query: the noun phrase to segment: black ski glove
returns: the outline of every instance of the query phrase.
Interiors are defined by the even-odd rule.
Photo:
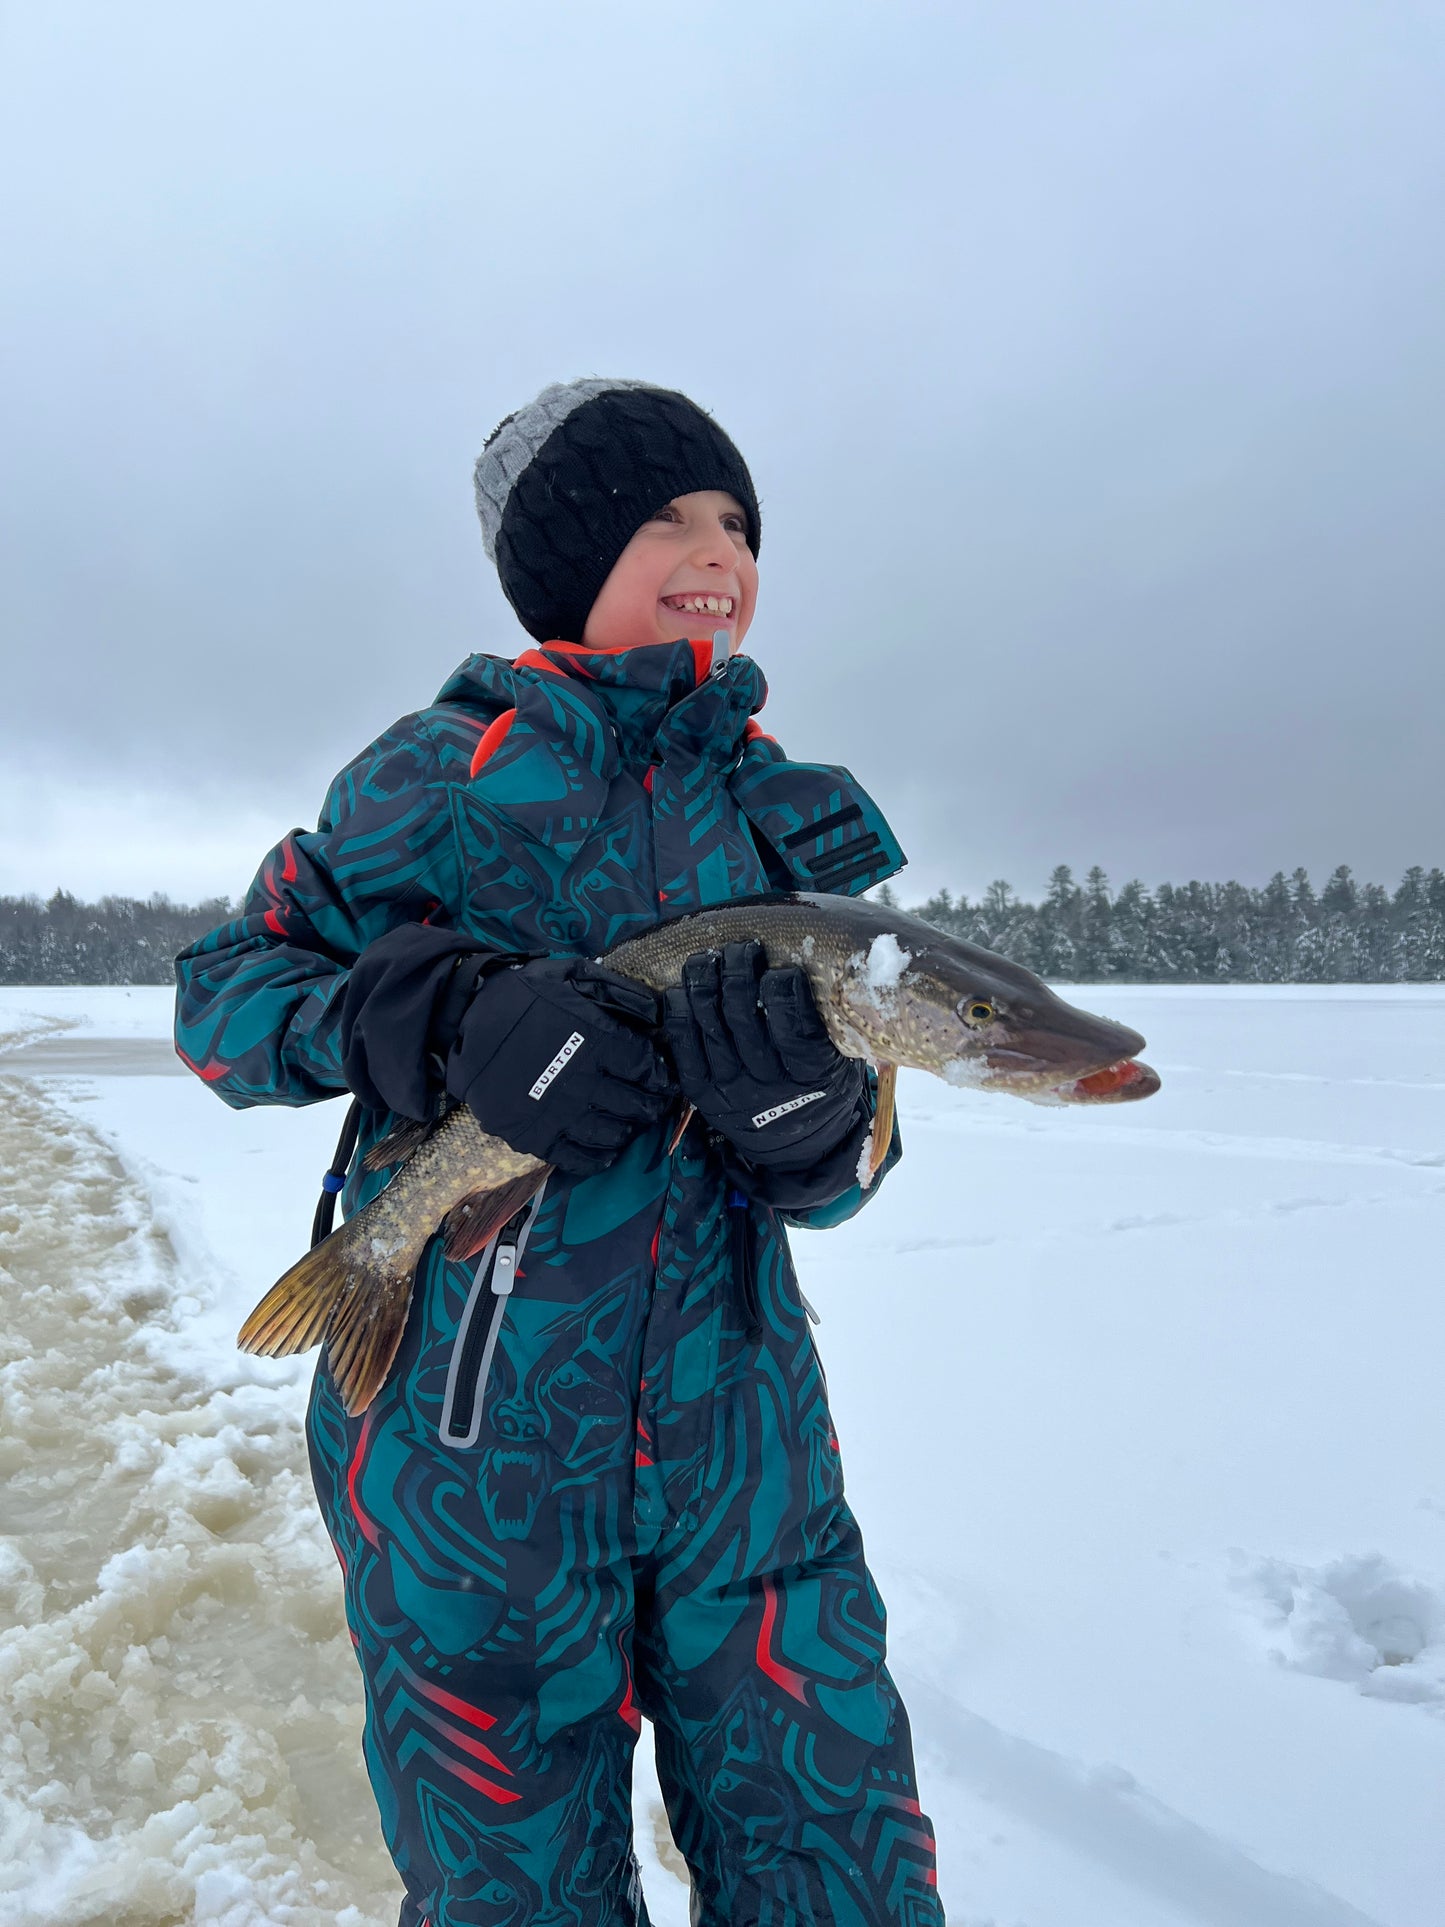
[[[657,1012],[655,992],[638,983],[579,958],[545,958],[511,966],[485,978],[464,1014],[447,1063],[446,1084],[452,1095],[467,1103],[483,1128],[515,1147],[573,1175],[590,1175],[608,1166],[636,1132],[660,1120],[675,1102],[675,1086],[654,1040]]]
[[[796,1171],[818,1164],[866,1126],[866,1077],[862,1061],[841,1055],[827,1034],[805,973],[798,965],[768,969],[761,943],[727,943],[720,952],[698,952],[684,963],[681,985],[664,993],[665,1028],[682,1092],[704,1119],[726,1138],[742,1159],[758,1170]]]
[[[421,1120],[431,1117],[444,1082],[444,1061],[480,975],[512,960],[455,931],[408,923],[386,933],[365,947],[351,968],[342,999],[339,1023],[342,1071],[348,1087],[367,1107]]]

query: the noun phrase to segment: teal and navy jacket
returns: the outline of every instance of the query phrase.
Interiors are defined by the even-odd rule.
[[[503,952],[598,955],[670,916],[782,887],[856,895],[899,870],[905,858],[882,814],[845,769],[790,761],[754,719],[768,693],[761,669],[746,655],[710,670],[710,643],[684,641],[608,654],[557,642],[510,659],[473,655],[448,679],[431,707],[400,719],[335,778],[315,832],[293,831],[265,859],[236,918],[179,955],[176,1049],[228,1105],[307,1104],[345,1092],[338,1021],[349,968],[366,944],[402,923],[424,921],[455,929]],[[354,1211],[380,1184],[358,1162],[344,1205]],[[362,1130],[361,1153],[391,1126],[386,1114],[370,1114]],[[852,1214],[862,1196],[849,1193],[822,1212],[828,1224]]]
[[[349,968],[366,945],[403,921],[442,923],[503,952],[598,955],[671,915],[785,886],[855,895],[898,870],[903,854],[881,813],[845,769],[791,761],[754,720],[767,695],[762,671],[745,655],[711,669],[711,644],[685,641],[606,654],[562,643],[527,650],[514,661],[474,655],[449,678],[432,706],[400,720],[335,779],[316,831],[289,834],[264,861],[238,917],[180,955],[176,1045],[185,1062],[230,1105],[306,1104],[344,1092],[338,1022]],[[527,1300],[544,1302],[550,1284],[574,1307],[624,1291],[632,1301],[606,1342],[608,1419],[587,1425],[587,1461],[628,1451],[628,1431],[651,1439],[637,1504],[663,1518],[666,1487],[686,1487],[707,1444],[697,1402],[716,1376],[734,1261],[725,1205],[730,1183],[697,1124],[669,1156],[666,1126],[641,1134],[610,1169],[581,1181],[554,1174],[528,1233]],[[436,1240],[418,1275],[433,1280],[439,1378],[407,1389],[433,1403],[419,1419],[451,1437],[465,1436],[485,1387],[457,1383],[451,1354],[476,1267],[445,1264]],[[792,1275],[778,1212],[760,1209],[752,1226],[759,1277]],[[786,1214],[792,1222],[827,1227],[852,1215],[865,1197],[856,1181],[832,1201]],[[342,1204],[353,1212],[384,1182],[357,1158]],[[523,1343],[520,1286],[503,1333],[503,1351]],[[388,1114],[365,1116],[360,1155],[393,1126]],[[537,1361],[513,1359],[523,1376]]]
[[[856,1181],[832,1200],[793,1212],[741,1201],[700,1123],[669,1152],[667,1125],[643,1132],[606,1171],[582,1180],[554,1173],[500,1270],[495,1246],[463,1265],[428,1245],[393,1373],[364,1415],[347,1417],[323,1360],[313,1383],[307,1430],[314,1480],[345,1578],[347,1615],[367,1689],[366,1756],[388,1843],[406,1886],[405,1927],[535,1919],[645,1921],[631,1860],[627,1762],[643,1713],[653,1721],[674,1832],[692,1870],[698,1920],[795,1927],[940,1927],[931,1833],[916,1799],[906,1719],[884,1665],[884,1617],[847,1504],[825,1384],[780,1221],[832,1225],[864,1201]],[[338,777],[316,830],[288,835],[264,862],[238,917],[180,956],[177,1043],[184,1060],[231,1105],[306,1104],[343,1092],[339,1019],[349,969],[367,944],[406,921],[441,923],[502,952],[598,954],[669,916],[786,886],[855,895],[899,869],[903,857],[885,819],[844,769],[790,761],[754,720],[767,691],[756,663],[738,656],[712,672],[710,645],[681,642],[605,655],[562,644],[464,662],[430,707],[398,722]],[[739,1304],[739,1201],[745,1205],[751,1273],[747,1310]],[[350,1210],[383,1181],[370,1173],[349,1179]],[[361,1150],[389,1129],[388,1116],[366,1116]],[[493,1307],[491,1279],[516,1281]]]

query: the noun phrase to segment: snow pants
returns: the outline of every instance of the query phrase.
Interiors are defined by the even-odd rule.
[[[918,1803],[907,1718],[884,1664],[884,1616],[847,1503],[822,1375],[781,1232],[759,1238],[754,1309],[732,1287],[726,1205],[660,1197],[641,1249],[630,1248],[613,1211],[577,1186],[537,1209],[508,1299],[491,1289],[512,1258],[505,1238],[468,1266],[448,1264],[435,1240],[423,1261],[402,1351],[389,1383],[361,1419],[347,1420],[323,1362],[315,1381],[308,1427],[315,1487],[345,1575],[347,1615],[366,1685],[365,1753],[387,1843],[407,1891],[399,1927],[638,1927],[647,1920],[632,1845],[630,1762],[642,1715],[653,1721],[659,1773],[674,1838],[692,1873],[694,1927],[941,1927],[931,1828]],[[605,1242],[605,1269],[584,1262],[589,1229]],[[503,1303],[490,1359],[480,1338]]]

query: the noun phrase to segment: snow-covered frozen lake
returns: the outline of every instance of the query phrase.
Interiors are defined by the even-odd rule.
[[[899,1100],[908,1155],[877,1201],[851,1227],[797,1239],[855,1506],[890,1613],[892,1665],[910,1706],[952,1927],[1445,1927],[1445,1003],[1445,987],[1109,988],[1063,994],[1143,1029],[1165,1089],[1138,1108],[1046,1111],[905,1075]],[[238,1320],[303,1246],[340,1106],[233,1113],[168,1061],[169,992],[0,989],[0,1258],[6,1276],[0,1530],[0,1923],[390,1926],[398,1902],[359,1765],[359,1683],[342,1626],[337,1575],[310,1498],[299,1426],[310,1361],[245,1361],[231,1347]],[[638,1775],[639,1849],[658,1927],[683,1927],[687,1914],[645,1762]]]

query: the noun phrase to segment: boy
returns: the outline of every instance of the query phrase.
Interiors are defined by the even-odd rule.
[[[316,1490],[345,1575],[347,1613],[366,1685],[366,1761],[405,1894],[400,1927],[546,1923],[632,1927],[646,1919],[631,1843],[630,1758],[643,1714],[654,1723],[660,1781],[705,1927],[940,1923],[930,1826],[918,1808],[907,1720],[884,1666],[884,1618],[843,1493],[836,1439],[782,1224],[833,1225],[864,1201],[855,1173],[872,1117],[872,1081],[829,1043],[801,971],[765,971],[755,944],[693,958],[666,1002],[589,960],[666,916],[777,887],[859,892],[899,869],[903,856],[877,808],[844,770],[792,763],[754,721],[767,686],[740,646],[755,609],[760,518],[749,470],[719,425],[682,395],[632,381],[555,384],[493,431],[476,466],[477,509],[506,595],[539,648],[464,662],[430,708],[397,723],[336,780],[315,834],[292,833],[264,863],[241,915],[179,958],[178,1049],[229,1104],[307,1103],[350,1089],[364,1105],[360,1151],[449,1095],[557,1174],[479,1258],[457,1265],[432,1240],[394,1370],[369,1410],[348,1420],[321,1357],[307,1421]],[[357,1167],[346,1185],[353,1210],[383,1181]]]

